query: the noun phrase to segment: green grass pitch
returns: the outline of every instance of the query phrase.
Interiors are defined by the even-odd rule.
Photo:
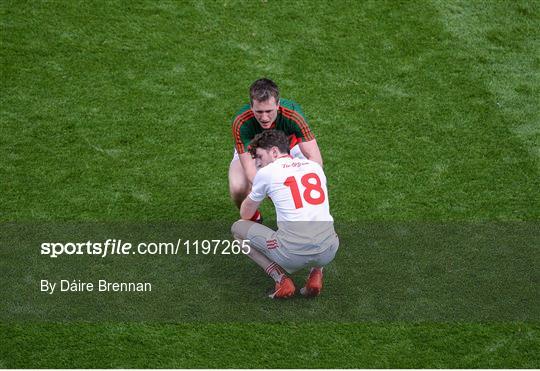
[[[316,135],[324,159],[333,217],[346,242],[329,270],[324,295],[312,301],[269,302],[260,298],[269,280],[246,260],[194,260],[177,270],[161,267],[189,301],[170,299],[182,315],[174,321],[21,321],[13,313],[15,276],[24,259],[1,245],[2,291],[0,334],[0,368],[212,367],[333,367],[354,368],[403,367],[540,368],[540,319],[538,227],[540,211],[540,1],[240,1],[143,1],[121,2],[56,1],[31,2],[3,1],[0,6],[0,233],[7,234],[7,223],[67,222],[212,223],[226,228],[239,217],[228,196],[227,171],[232,154],[231,119],[247,98],[249,83],[264,75],[277,81],[284,97],[300,102]],[[478,246],[444,244],[440,251],[413,247],[413,237],[403,237],[410,249],[395,251],[389,246],[399,240],[401,222],[423,231],[430,225],[499,225],[498,231],[522,230],[528,239],[509,239],[510,233],[497,232],[507,248],[491,252],[489,240],[479,239]],[[475,290],[455,282],[457,267],[473,255],[484,259],[470,264],[467,274],[486,284]],[[396,229],[394,238],[361,236],[355,231],[368,225]],[[467,306],[477,298],[489,309],[480,315]],[[267,202],[263,210],[271,225],[274,211]],[[443,309],[463,298],[456,314]],[[437,236],[424,236],[429,246],[436,246]],[[433,275],[449,278],[437,287]],[[500,270],[482,269],[502,262]],[[191,281],[177,278],[188,271]]]

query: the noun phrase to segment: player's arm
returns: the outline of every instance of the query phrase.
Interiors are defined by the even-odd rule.
[[[312,161],[317,162],[322,168],[323,164],[322,156],[315,138],[311,140],[306,142],[300,142],[298,145],[302,152],[306,157],[308,159]]]
[[[249,182],[252,184],[254,179],[257,172],[255,161],[249,152],[246,152],[238,155],[246,176]]]
[[[241,205],[240,211],[240,215],[241,219],[250,220],[250,219],[255,213],[257,211],[261,201],[256,201],[252,200],[249,196],[244,199],[244,200]]]
[[[254,178],[251,191],[249,195],[245,198],[240,207],[240,214],[241,218],[247,220],[251,219],[258,209],[260,203],[264,200],[267,195],[267,186],[269,183],[269,178],[270,174],[268,173],[267,168],[262,168],[256,175]]]
[[[297,103],[293,107],[294,113],[291,114],[289,129],[295,134],[297,138],[302,139],[298,145],[305,157],[310,160],[316,162],[322,167],[324,162],[314,135],[309,126],[305,118],[301,108]]]

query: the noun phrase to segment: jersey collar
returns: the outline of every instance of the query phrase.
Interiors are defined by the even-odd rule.
[[[293,157],[289,154],[284,154],[276,158],[276,162],[277,160],[286,159],[293,159]]]

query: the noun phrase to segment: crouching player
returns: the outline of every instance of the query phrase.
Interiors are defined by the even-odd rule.
[[[293,159],[289,154],[289,144],[287,136],[280,130],[269,130],[256,135],[250,144],[249,150],[260,168],[254,179],[251,192],[241,204],[240,213],[241,219],[233,224],[232,233],[237,240],[249,240],[251,250],[248,256],[258,264],[275,282],[275,289],[270,298],[285,298],[294,295],[296,289],[294,283],[286,274],[295,272],[306,267],[311,267],[309,276],[300,293],[306,296],[317,296],[321,292],[323,284],[323,267],[333,261],[339,245],[339,241],[333,226],[333,219],[330,214],[326,178],[321,166],[315,162],[305,159]],[[270,197],[276,208],[278,231],[249,220],[266,196]]]

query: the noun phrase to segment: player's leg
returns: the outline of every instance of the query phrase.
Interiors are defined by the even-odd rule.
[[[242,241],[243,240],[247,240],[248,232],[254,222],[245,220],[239,220],[232,225],[231,231],[235,239]],[[266,271],[266,268],[273,263],[270,259],[256,249],[252,247],[249,254],[246,254],[257,264],[264,270]]]
[[[243,201],[248,195],[250,191],[250,184],[245,174],[244,170],[236,152],[233,159],[230,164],[228,177],[229,179],[229,190],[231,198],[239,209]],[[257,209],[257,212],[253,215],[252,219],[253,221],[262,222],[262,218],[260,213]]]
[[[240,240],[248,240],[251,248],[247,255],[258,265],[275,281],[275,291],[269,296],[273,298],[285,298],[294,295],[296,290],[293,282],[279,264],[272,260],[269,254],[265,254],[269,241],[273,241],[273,236],[275,232],[271,229],[255,222],[244,220],[239,220],[233,224],[231,231],[235,239]]]
[[[240,208],[241,204],[246,197],[249,193],[250,189],[249,181],[245,175],[243,167],[238,158],[232,160],[230,164],[228,178],[229,176],[229,189],[231,197],[236,206]]]

